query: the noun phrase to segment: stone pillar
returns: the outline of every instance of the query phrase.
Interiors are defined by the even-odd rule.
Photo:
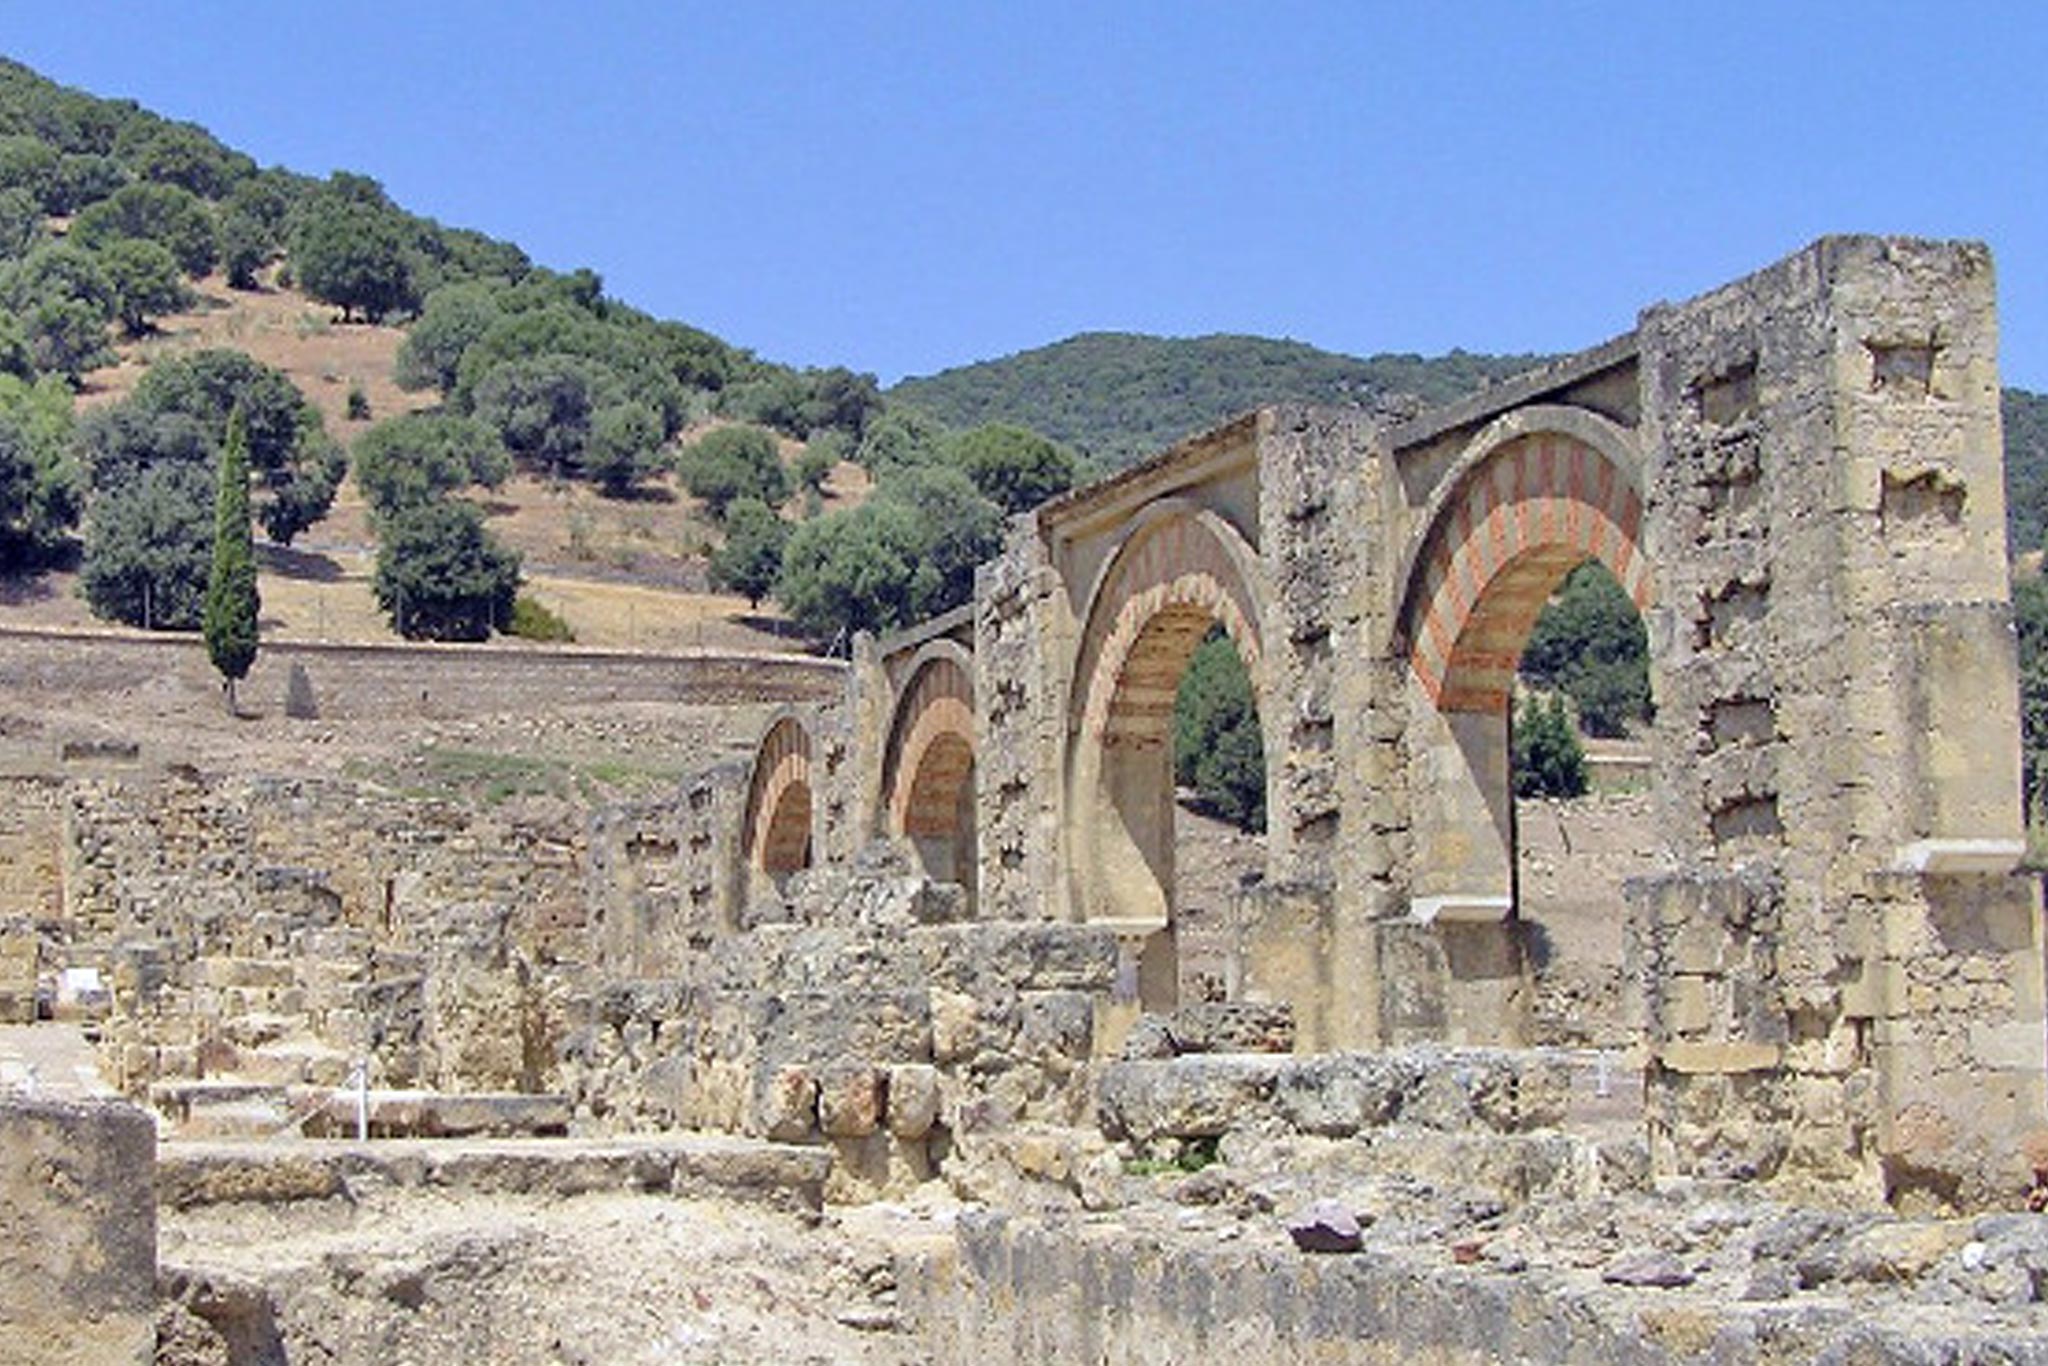
[[[1660,823],[1680,863],[1708,876],[1769,876],[1781,890],[1751,1005],[1721,1000],[1710,976],[1667,961],[1675,980],[1648,982],[1651,1033],[1667,1051],[1652,1065],[1652,1090],[1679,1077],[1721,1076],[1729,1094],[1786,1133],[1786,1173],[1857,1171],[1898,1203],[1974,1207],[2019,1197],[2021,1137],[2044,1123],[2039,903],[2032,885],[2011,879],[2022,850],[2016,675],[2004,539],[1993,278],[1988,253],[1977,244],[1837,237],[1699,300],[1646,313],[1640,331],[1645,444],[1652,453],[1645,539],[1663,577],[1653,630]],[[1777,1037],[1748,1040],[1782,1050],[1764,1084],[1732,1082],[1765,1066],[1748,1052],[1681,1050],[1688,1022],[1728,1011]],[[1705,897],[1686,910],[1653,895],[1638,903],[1650,938],[1672,917],[1699,940],[1732,928]]]

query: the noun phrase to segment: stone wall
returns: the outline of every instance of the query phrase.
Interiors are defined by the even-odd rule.
[[[244,708],[265,714],[285,714],[293,671],[301,671],[310,689],[294,712],[328,719],[375,720],[397,717],[452,718],[616,702],[648,701],[687,704],[751,701],[805,701],[837,696],[844,664],[808,656],[742,652],[708,652],[672,655],[557,647],[541,649],[507,645],[338,644],[266,642],[238,696]],[[193,636],[59,632],[0,627],[0,684],[13,689],[53,691],[75,699],[124,694],[142,685],[172,682],[195,696],[215,697],[220,687],[201,642]]]

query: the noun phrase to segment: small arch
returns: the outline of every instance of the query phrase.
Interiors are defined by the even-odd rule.
[[[972,900],[976,883],[974,710],[971,655],[955,641],[931,641],[913,659],[905,688],[897,702],[884,755],[882,810],[886,834],[910,843],[929,877],[963,886]]]
[[[813,858],[812,823],[812,748],[809,734],[794,714],[784,714],[770,725],[756,751],[745,817],[745,847],[749,869],[779,881],[796,871],[810,866]]]

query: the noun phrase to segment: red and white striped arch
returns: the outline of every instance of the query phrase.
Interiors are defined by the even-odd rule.
[[[1618,430],[1583,413],[1572,413],[1568,430],[1544,429],[1526,412],[1517,424],[1475,443],[1477,449],[1434,510],[1408,577],[1405,614],[1413,671],[1440,710],[1505,713],[1523,647],[1540,612],[1566,572],[1589,557],[1600,560],[1614,574],[1640,612],[1652,605],[1655,588],[1651,567],[1641,548],[1644,505]]]
[[[915,667],[896,707],[884,760],[884,806],[890,834],[945,838],[963,833],[956,829],[962,802],[974,778],[974,744],[973,689],[965,649],[940,642]]]
[[[1158,740],[1170,731],[1176,693],[1186,662],[1213,622],[1220,622],[1236,644],[1257,689],[1263,686],[1259,599],[1255,592],[1254,554],[1228,522],[1207,511],[1171,507],[1137,528],[1115,554],[1091,599],[1076,678],[1082,734],[1097,740]]]
[[[770,727],[757,750],[746,809],[746,848],[750,866],[777,876],[795,871],[810,864],[812,811],[811,746],[809,735],[794,716],[783,716]]]

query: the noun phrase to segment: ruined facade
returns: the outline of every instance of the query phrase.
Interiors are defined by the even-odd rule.
[[[2037,885],[2016,871],[2024,850],[2002,486],[1992,267],[1979,245],[1836,237],[1697,300],[1647,309],[1634,332],[1447,409],[1405,418],[1289,407],[1261,410],[1023,517],[979,579],[972,611],[864,648],[842,702],[788,717],[764,739],[752,790],[785,792],[803,744],[804,835],[759,802],[722,842],[738,864],[727,923],[758,922],[758,905],[891,841],[932,878],[962,886],[966,923],[1064,926],[1118,946],[1090,1000],[1084,1054],[1114,1056],[1140,1015],[1177,1009],[1170,716],[1181,671],[1212,623],[1234,641],[1258,692],[1268,769],[1267,876],[1235,906],[1239,1003],[1281,1010],[1303,1053],[1434,1044],[1514,1048],[1528,1041],[1529,945],[1517,912],[1508,730],[1514,668],[1539,610],[1567,571],[1589,557],[1608,565],[1645,617],[1650,638],[1658,846],[1629,890],[1627,1005],[1657,1172],[1808,1179],[1899,1201],[1983,1203],[2026,1182],[2016,1139],[2044,1122],[2042,943]]]

